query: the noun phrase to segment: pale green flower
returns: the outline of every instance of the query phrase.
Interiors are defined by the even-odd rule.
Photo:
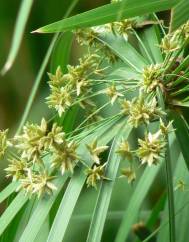
[[[115,85],[112,85],[105,90],[106,95],[110,98],[111,102],[112,106],[113,105],[117,98],[125,96],[121,93],[119,92],[118,92]]]
[[[47,149],[53,149],[53,146],[59,145],[63,143],[65,140],[65,134],[62,130],[62,127],[60,127],[56,124],[58,123],[54,123],[52,127],[51,131],[48,132],[48,133],[41,141],[43,144],[46,150]]]
[[[129,160],[130,162],[132,159],[132,151],[131,153],[128,141],[124,140],[123,139],[119,146],[118,150],[116,152],[121,155],[122,158],[125,159]]]
[[[13,181],[18,180],[24,177],[25,177],[27,167],[28,167],[27,161],[23,159],[21,160],[16,159],[13,159],[9,160],[10,164],[8,166],[5,170],[7,173],[7,177],[12,177],[13,179]]]
[[[63,116],[62,115],[72,104],[72,98],[70,94],[70,90],[64,87],[58,88],[60,87],[52,87],[51,90],[51,94],[45,99],[47,99],[47,103],[49,107],[49,108],[53,108],[58,112],[59,116]]]
[[[146,163],[150,166],[153,164],[157,164],[162,156],[163,156],[165,151],[166,143],[165,139],[162,136],[161,130],[160,130],[154,134],[150,133],[149,133],[146,135],[144,140],[140,139],[138,140],[139,144],[139,147],[137,151],[137,154],[142,163],[142,164]]]
[[[21,184],[19,188],[19,189],[23,189],[26,193],[27,194],[31,196],[32,194],[36,194],[38,198],[46,194],[47,194],[51,195],[54,190],[57,190],[57,188],[51,181],[56,177],[50,176],[48,175],[46,171],[45,171],[42,173],[32,172],[29,168],[27,171],[27,175],[25,178],[21,179],[20,180]]]
[[[70,141],[72,142],[65,142],[55,147],[54,152],[53,150],[52,164],[51,166],[55,168],[59,168],[61,172],[62,176],[65,172],[65,171],[69,171],[72,173],[77,160],[79,159],[78,154],[77,156],[76,150],[78,146],[74,141]]]
[[[44,145],[42,141],[41,143],[42,140],[45,136],[47,132],[47,124],[45,120],[46,119],[42,119],[41,124],[40,126],[36,124],[32,124],[28,123],[24,126],[23,131],[24,132],[20,135],[15,136],[13,140],[13,143],[18,150],[21,154],[21,156],[23,159],[32,160],[35,164],[35,162],[40,160],[40,157],[44,149]]]
[[[87,143],[86,146],[90,153],[92,159],[95,163],[100,164],[100,160],[99,155],[110,147],[106,146],[98,146],[97,143],[97,139],[96,139],[93,141],[94,142],[88,145]]]
[[[129,184],[134,182],[136,179],[136,174],[134,170],[129,167],[130,168],[125,168],[121,170],[121,174],[123,174],[119,177],[126,177],[128,181]]]
[[[141,89],[145,91],[146,93],[150,93],[152,91],[158,86],[161,88],[163,88],[163,86],[161,80],[162,68],[160,64],[158,64],[154,65],[146,66],[143,70],[143,74],[142,72],[143,78],[143,79],[141,83]]]
[[[133,99],[133,100],[130,106],[129,113],[129,117],[128,121],[132,126],[137,127],[140,125],[138,124],[144,123],[148,124],[150,121],[156,118],[159,118],[159,116],[164,114],[164,113],[161,109],[157,107],[157,103],[156,98],[154,98],[150,100],[146,100],[145,97],[140,97],[137,99]]]
[[[95,165],[93,167],[86,170],[87,179],[86,181],[87,187],[91,187],[90,186],[97,188],[97,182],[104,179],[109,180],[105,177],[104,173],[104,169],[106,165],[106,163],[104,164],[99,166]]]

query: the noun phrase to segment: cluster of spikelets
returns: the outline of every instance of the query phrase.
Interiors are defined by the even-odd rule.
[[[165,60],[162,64],[150,65],[145,67],[142,72],[139,80],[129,80],[132,85],[129,88],[127,80],[111,82],[104,81],[101,77],[104,70],[101,64],[106,58],[110,63],[119,60],[112,50],[101,41],[101,34],[106,32],[126,38],[131,34],[135,33],[135,29],[139,28],[147,24],[152,24],[153,21],[138,22],[136,19],[129,19],[94,28],[82,29],[75,31],[76,38],[81,45],[87,45],[90,49],[89,54],[80,59],[78,65],[74,66],[68,65],[66,74],[62,73],[61,68],[58,67],[55,74],[49,74],[49,78],[50,94],[47,98],[48,106],[56,111],[60,117],[73,105],[80,105],[88,115],[92,111],[92,118],[98,113],[97,107],[91,98],[97,94],[106,95],[109,97],[109,104],[113,105],[116,102],[120,104],[120,110],[118,114],[123,116],[132,127],[136,128],[143,124],[146,129],[143,139],[138,139],[138,145],[137,149],[133,150],[127,140],[122,140],[117,151],[121,159],[129,161],[129,168],[122,169],[122,175],[127,177],[129,182],[135,181],[136,175],[133,167],[133,160],[138,159],[140,164],[155,165],[164,157],[166,150],[168,133],[172,131],[172,122],[166,123],[165,113],[159,106],[157,100],[156,93],[157,87],[161,90],[166,99],[170,90],[170,83],[165,82],[166,76],[164,71],[172,53],[180,48],[189,36],[189,21],[175,32],[170,33],[163,38],[160,47],[165,55]],[[54,122],[51,127],[43,118],[40,125],[27,123],[23,128],[23,132],[11,139],[7,138],[7,130],[0,132],[0,159],[4,156],[6,151],[10,163],[6,169],[7,175],[20,183],[19,188],[25,190],[28,195],[37,194],[39,197],[47,193],[50,194],[57,189],[53,180],[59,175],[64,175],[65,172],[74,173],[74,168],[77,164],[86,165],[87,185],[96,187],[98,181],[104,179],[109,180],[105,175],[106,163],[101,163],[100,157],[103,152],[108,149],[108,146],[99,146],[96,138],[91,144],[85,145],[93,164],[92,167],[88,167],[78,154],[77,149],[80,144],[75,142],[73,137],[68,135]],[[154,121],[159,121],[159,128],[153,134],[149,130],[149,124]],[[129,100],[125,98],[125,90],[137,93],[137,97],[133,98]],[[94,87],[97,83],[102,84],[107,87],[98,93],[94,93]]]
[[[49,108],[55,108],[59,115],[60,116],[68,110],[72,106],[77,102],[81,107],[85,109],[90,108],[94,105],[90,100],[89,96],[91,92],[93,83],[91,80],[91,76],[94,75],[98,76],[102,74],[102,69],[99,68],[100,61],[100,57],[96,54],[89,54],[78,60],[80,65],[75,66],[67,65],[68,73],[63,74],[60,67],[57,68],[55,75],[49,73],[49,77],[50,79],[49,83],[50,89],[51,94],[47,97],[47,101]]]

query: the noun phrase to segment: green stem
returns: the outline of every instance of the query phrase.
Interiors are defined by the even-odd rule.
[[[172,168],[170,155],[169,144],[169,139],[167,134],[167,144],[165,157],[166,169],[166,178],[168,194],[168,201],[169,219],[169,232],[170,242],[176,242],[175,227],[175,215],[174,198],[174,194],[173,179]],[[157,93],[159,104],[164,112],[165,110],[165,106],[161,90],[159,89],[161,88],[157,88]],[[164,121],[165,125],[167,125],[167,121],[165,117],[163,121]]]

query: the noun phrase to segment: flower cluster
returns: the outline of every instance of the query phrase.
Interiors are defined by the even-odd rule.
[[[104,151],[108,149],[108,146],[98,146],[97,143],[97,139],[95,139],[90,145],[86,144],[86,146],[90,154],[90,156],[94,164],[92,168],[88,168],[86,171],[87,176],[87,180],[86,182],[88,187],[91,186],[95,187],[96,188],[98,180],[107,179],[104,174],[104,169],[106,165],[106,163],[105,163],[102,165],[100,165],[100,159],[99,155],[104,152]]]
[[[79,159],[77,153],[76,154],[77,144],[73,141],[68,141],[65,136],[65,134],[59,126],[55,122],[49,131],[47,123],[43,118],[40,125],[27,123],[23,129],[23,133],[14,137],[11,141],[12,144],[16,150],[19,158],[15,158],[11,159],[8,168],[6,168],[8,178],[9,177],[13,177],[13,180],[19,180],[23,189],[30,194],[37,193],[39,196],[43,194],[52,192],[55,188],[51,181],[55,178],[50,175],[54,170],[56,171],[60,170],[62,175],[67,171],[73,172],[73,169],[78,159]],[[50,164],[46,163],[44,157],[49,154],[50,156]]]
[[[157,118],[159,118],[159,116],[164,114],[164,113],[161,109],[157,107],[157,103],[156,98],[149,100],[143,96],[142,96],[138,98],[134,98],[132,101],[124,100],[122,103],[122,112],[127,115],[128,115],[128,121],[132,126],[137,127],[142,123],[148,124],[151,121]]]
[[[103,71],[99,67],[99,63],[100,59],[98,55],[94,54],[89,54],[80,59],[79,60],[79,65],[73,66],[69,65],[67,66],[68,72],[67,74],[63,74],[60,67],[57,68],[55,75],[49,74],[50,81],[49,82],[51,93],[47,98],[47,102],[50,108],[54,108],[58,113],[60,117],[70,106],[74,105],[74,101],[75,103],[79,96],[83,98],[90,93],[92,83],[90,79],[91,75],[99,75]],[[83,107],[83,101],[80,106]]]
[[[147,66],[143,69],[143,73],[142,74],[143,78],[141,84],[141,89],[145,91],[144,92],[148,93],[152,92],[155,88],[159,86],[159,87],[163,89],[162,87],[163,85],[161,79],[162,79],[161,75],[162,73],[162,69],[160,64],[158,64],[154,65]]]

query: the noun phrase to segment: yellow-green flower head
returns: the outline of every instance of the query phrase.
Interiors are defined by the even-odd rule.
[[[143,74],[142,72],[143,79],[141,83],[141,89],[145,91],[146,93],[150,93],[152,91],[158,86],[162,87],[161,80],[162,69],[160,64],[158,64],[154,65],[146,66],[143,70]]]
[[[62,129],[62,127],[60,127],[56,124],[58,123],[54,123],[51,130],[47,133],[47,134],[41,141],[43,144],[45,148],[45,149],[49,149],[49,150],[53,149],[54,146],[62,144],[64,141],[65,143],[65,134]]]
[[[47,129],[47,124],[45,120],[46,119],[42,119],[41,124],[40,126],[36,124],[32,124],[28,123],[24,126],[22,134],[14,137],[13,142],[15,145],[15,146],[19,151],[21,153],[21,157],[24,159],[31,160],[35,163],[36,161],[40,159],[40,156],[44,148],[44,144],[41,141],[44,137],[46,135]]]
[[[104,169],[106,165],[106,162],[105,164],[97,166],[98,165],[94,165],[93,167],[86,170],[87,179],[86,181],[87,187],[91,187],[90,186],[97,188],[97,182],[104,179],[108,179],[104,176]]]
[[[137,154],[142,163],[143,164],[147,163],[150,167],[153,164],[157,164],[162,156],[164,155],[165,148],[166,146],[166,142],[163,136],[162,135],[161,130],[160,130],[154,134],[150,133],[149,133],[146,135],[144,140],[140,139],[138,140],[139,144],[139,147],[137,151]]]
[[[43,195],[47,194],[51,195],[54,190],[57,190],[57,188],[51,181],[56,177],[49,176],[47,172],[45,171],[42,173],[32,172],[31,169],[28,169],[27,171],[27,175],[25,178],[21,179],[20,178],[21,185],[19,188],[19,189],[23,189],[26,193],[27,194],[31,196],[32,194],[36,194],[38,197],[38,198],[42,196]]]
[[[93,141],[94,142],[88,145],[87,143],[86,146],[90,154],[92,159],[96,164],[100,164],[100,160],[99,155],[110,147],[106,146],[98,146],[97,143],[97,139],[96,139]]]
[[[159,118],[160,115],[164,114],[161,110],[161,109],[157,107],[157,102],[155,98],[150,99],[152,100],[147,100],[143,97],[142,96],[137,99],[133,99],[131,105],[130,104],[129,116],[128,121],[132,126],[137,127],[142,123],[146,123],[147,124],[152,120],[156,118]]]
[[[4,155],[8,145],[7,141],[7,137],[8,129],[3,131],[0,130],[0,160]]]
[[[76,163],[76,162],[79,158],[77,154],[76,150],[78,146],[74,141],[70,141],[72,142],[65,142],[60,145],[55,147],[53,154],[52,161],[52,165],[50,166],[61,169],[60,170],[62,175],[67,171],[70,171],[72,174],[73,172],[74,167]]]
[[[119,153],[123,159],[126,159],[130,161],[132,160],[132,151],[131,153],[128,141],[123,139],[119,146],[118,150],[117,151],[118,155]]]
[[[54,86],[58,87],[63,86],[68,82],[70,77],[69,74],[63,74],[61,70],[61,68],[59,65],[56,70],[55,75],[54,75],[50,73],[48,73],[49,78],[50,80],[49,79],[49,84],[50,86]]]
[[[174,52],[175,51],[179,49],[180,47],[179,41],[177,37],[177,35],[166,35],[162,40],[161,44],[160,46],[162,50],[166,53]]]
[[[106,95],[110,98],[111,101],[110,101],[112,105],[113,105],[117,98],[125,96],[121,93],[117,91],[119,90],[117,90],[115,85],[114,84],[112,85],[105,90]]]
[[[134,170],[129,167],[130,168],[125,168],[121,170],[121,175],[122,173],[121,177],[126,177],[128,181],[129,184],[134,182],[136,178],[136,174]]]
[[[59,88],[55,87],[52,87],[50,96],[45,99],[47,99],[47,103],[49,107],[50,108],[54,108],[58,112],[59,116],[63,116],[61,115],[71,106],[72,102],[72,98],[70,94],[68,89],[64,87]]]
[[[21,179],[25,177],[28,165],[26,160],[22,159],[22,160],[15,159],[11,159],[10,161],[9,159],[10,163],[6,169],[5,170],[7,173],[7,177],[12,177],[14,182],[15,181]]]

